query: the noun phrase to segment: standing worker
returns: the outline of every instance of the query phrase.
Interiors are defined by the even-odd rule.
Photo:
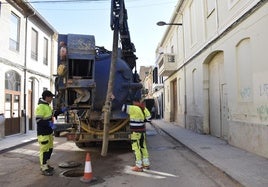
[[[133,105],[124,105],[122,110],[129,114],[130,120],[131,141],[132,147],[133,152],[134,150],[136,160],[135,164],[136,165],[131,168],[132,171],[141,172],[145,169],[149,169],[150,163],[149,158],[149,154],[147,149],[146,140],[146,122],[150,122],[151,116],[150,112],[149,111],[139,99],[134,99],[133,101]]]
[[[35,113],[37,125],[37,136],[38,142],[40,146],[40,152],[39,154],[40,164],[42,175],[48,176],[52,176],[54,172],[54,168],[49,165],[48,162],[52,154],[53,150],[53,131],[54,127],[53,118],[58,116],[61,113],[65,112],[68,108],[63,108],[62,110],[53,112],[53,111],[50,105],[53,99],[54,95],[51,91],[45,90],[42,94],[42,98],[39,99],[37,108],[36,109]]]

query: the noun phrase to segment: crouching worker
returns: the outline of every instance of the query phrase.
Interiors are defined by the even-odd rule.
[[[54,168],[48,164],[48,163],[53,151],[53,139],[54,141],[53,132],[54,126],[53,121],[53,117],[57,117],[60,113],[66,112],[67,108],[64,108],[58,111],[53,111],[50,105],[53,99],[54,95],[50,91],[46,90],[42,93],[42,98],[39,99],[37,108],[36,109],[35,113],[37,125],[37,136],[38,142],[40,146],[40,151],[39,156],[41,171],[43,175],[48,176],[52,176],[54,172]]]
[[[136,165],[131,168],[133,170],[131,171],[142,172],[144,168],[145,169],[149,169],[150,163],[149,158],[149,154],[147,149],[146,140],[146,122],[150,122],[151,116],[149,110],[145,107],[143,103],[141,103],[139,99],[134,99],[133,104],[131,105],[124,105],[122,110],[129,114],[130,122],[131,138],[132,150],[134,151],[136,160],[135,164]]]

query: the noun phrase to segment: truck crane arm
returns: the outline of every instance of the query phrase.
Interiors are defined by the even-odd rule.
[[[110,24],[112,31],[116,27],[118,27],[120,37],[120,41],[122,49],[122,59],[127,62],[127,63],[132,70],[134,67],[136,72],[136,60],[137,58],[135,54],[136,50],[134,45],[131,41],[128,25],[127,18],[128,20],[127,11],[125,5],[124,0],[112,0],[111,3],[111,17]],[[118,25],[117,23],[118,20]]]

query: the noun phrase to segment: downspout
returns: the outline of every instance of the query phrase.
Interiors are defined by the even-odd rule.
[[[186,64],[184,61],[183,65],[184,81],[184,128],[188,127],[187,126],[186,122],[187,120],[187,96],[186,92],[187,94],[186,87]],[[184,35],[185,31],[184,33],[184,24],[183,24],[182,25],[182,34],[183,38],[182,36],[183,48],[183,59],[185,59],[185,42],[184,37],[185,39]],[[180,12],[180,8],[181,8],[185,1],[186,0],[181,0],[180,3],[177,8],[177,11],[181,16],[182,23],[185,23],[184,22],[183,18],[183,14]]]
[[[26,19],[25,28],[25,46],[24,63],[24,108],[22,112],[22,116],[24,117],[24,134],[28,133],[27,132],[27,120],[26,115],[27,117],[26,112],[26,101],[27,95],[26,90],[27,92],[26,86],[27,78],[26,80],[27,70],[27,43],[28,39],[27,35],[28,27],[28,18],[35,15],[36,13],[34,12],[33,14],[29,15],[28,15],[24,18]]]
[[[187,94],[186,87],[186,65],[185,62],[183,66],[184,76],[184,128],[188,127],[187,126],[186,122],[187,120],[187,96],[186,92]],[[185,39],[184,35],[185,31],[184,33],[184,25],[182,25],[182,34],[183,32],[182,36],[183,35],[182,39],[183,45],[183,59],[185,59],[185,42],[184,37]],[[183,23],[183,14],[181,14],[181,17]]]
[[[184,128],[186,128],[186,124],[187,114],[187,102],[186,87],[186,64],[183,69],[184,69]]]

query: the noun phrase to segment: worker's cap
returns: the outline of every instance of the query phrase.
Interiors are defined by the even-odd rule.
[[[47,90],[45,90],[44,92],[43,90],[42,97],[43,98],[50,97],[54,97],[55,96],[51,91]]]

